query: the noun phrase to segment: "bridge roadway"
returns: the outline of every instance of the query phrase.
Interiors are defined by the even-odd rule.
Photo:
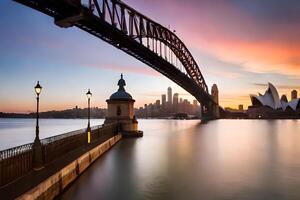
[[[62,0],[58,1],[52,0],[15,0],[15,1],[53,17],[56,25],[67,28],[68,27],[75,26],[109,43],[119,49],[136,58],[164,75],[176,83],[196,98],[207,111],[207,115],[213,118],[216,117],[213,111],[217,105],[209,93],[207,85],[199,68],[191,53],[182,41],[176,36],[174,32],[166,28],[150,19],[119,0],[89,0],[88,5],[83,5],[80,0]]]

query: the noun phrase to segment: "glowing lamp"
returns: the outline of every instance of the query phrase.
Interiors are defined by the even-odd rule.
[[[38,80],[37,84],[34,89],[35,89],[36,94],[39,95],[41,93],[42,89],[42,88],[39,83],[39,82]]]
[[[92,93],[90,92],[90,88],[86,94],[88,99],[90,99],[92,97]]]

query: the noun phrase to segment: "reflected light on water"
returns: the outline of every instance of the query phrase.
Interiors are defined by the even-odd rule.
[[[95,199],[102,197],[106,199],[300,199],[300,194],[297,190],[300,186],[300,164],[296,155],[299,155],[300,146],[296,146],[300,141],[299,135],[300,122],[289,120],[282,121],[276,120],[271,121],[255,120],[219,120],[201,124],[197,121],[140,120],[140,127],[144,132],[144,138],[123,140],[95,163],[82,177],[90,178],[79,178],[60,198],[65,199],[80,199],[82,194],[88,194],[88,199]],[[88,189],[85,185],[95,187],[94,179],[100,180],[104,173],[108,177],[108,186],[98,185],[97,190]]]
[[[207,200],[218,199],[256,199],[261,200],[270,199],[274,200],[289,199],[300,199],[300,158],[300,120],[218,120],[202,123],[196,120],[139,120],[139,128],[144,131],[144,137],[135,139],[123,139],[100,158],[83,174],[58,198],[63,199],[107,199],[111,200],[124,199],[136,200],[145,199],[186,199],[193,200],[203,199]]]

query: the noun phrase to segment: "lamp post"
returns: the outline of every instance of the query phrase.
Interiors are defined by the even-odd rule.
[[[37,96],[36,98],[37,102],[36,122],[36,134],[33,146],[33,169],[35,170],[39,170],[43,168],[42,148],[42,146],[39,137],[39,96],[42,90],[42,88],[39,83],[39,81],[38,80],[37,84],[34,88]]]
[[[88,99],[88,119],[87,134],[87,143],[90,143],[91,141],[90,135],[91,135],[90,120],[90,100],[92,96],[92,92],[91,94],[90,89],[88,89],[88,93],[87,91],[86,95]]]

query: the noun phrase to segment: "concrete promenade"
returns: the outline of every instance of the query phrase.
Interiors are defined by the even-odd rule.
[[[6,185],[0,189],[0,195],[1,199],[52,199],[60,193],[68,185],[73,181],[91,165],[98,157],[104,153],[109,149],[122,138],[121,134],[114,135],[108,134],[104,136],[98,141],[77,149],[67,154],[60,157],[45,167],[41,170],[37,171],[32,171],[26,175]]]

